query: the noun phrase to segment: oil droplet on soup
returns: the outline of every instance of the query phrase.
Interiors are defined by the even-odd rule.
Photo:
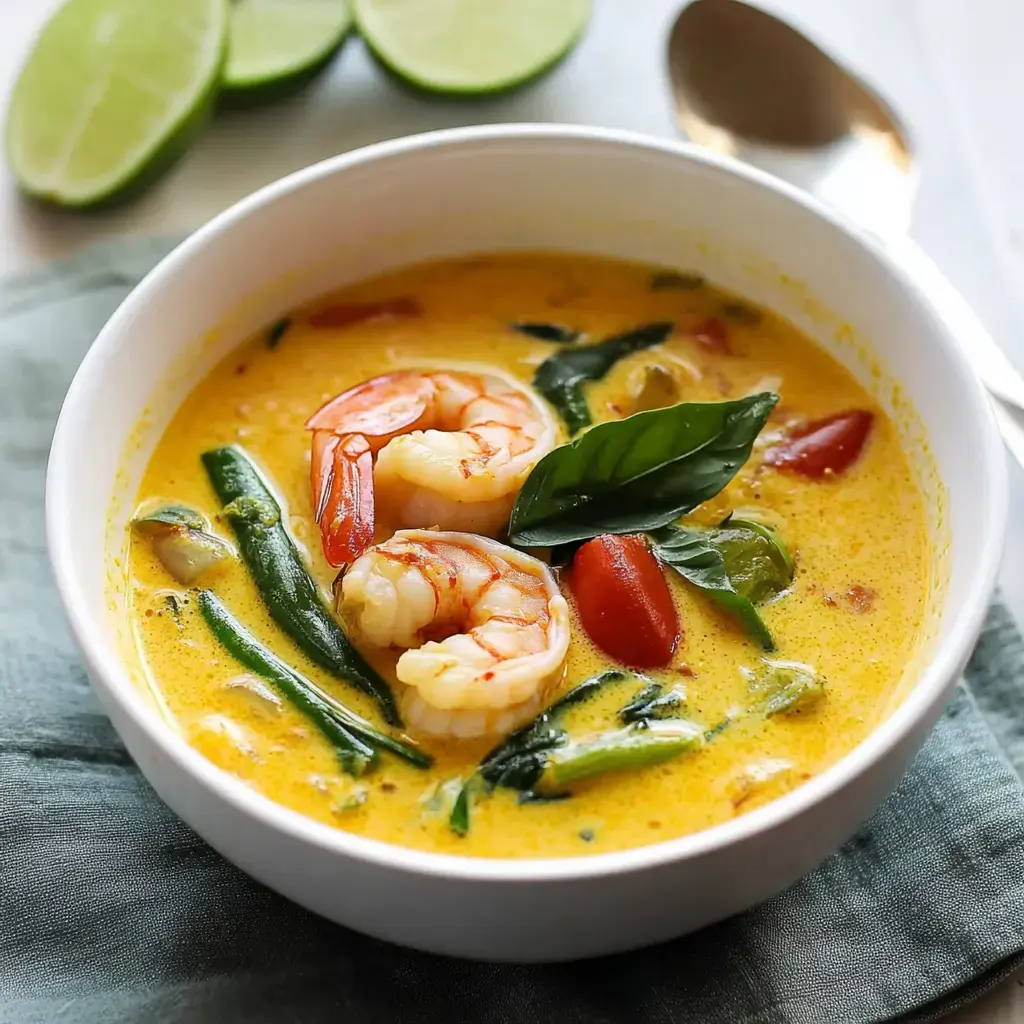
[[[524,801],[509,787],[471,786],[470,827],[461,835],[449,825],[453,805],[495,737],[456,741],[409,733],[435,760],[426,770],[383,752],[375,768],[358,777],[346,773],[323,733],[272,684],[217,643],[201,613],[197,592],[172,578],[151,542],[133,532],[129,562],[129,607],[138,661],[189,741],[214,763],[272,799],[337,828],[422,850],[495,857],[582,856],[657,842],[719,824],[783,795],[842,757],[878,724],[920,638],[928,586],[929,558],[923,503],[895,427],[873,399],[844,368],[781,318],[726,295],[696,276],[583,257],[516,254],[424,264],[358,284],[289,315],[243,343],[187,397],[155,449],[137,497],[140,511],[179,506],[199,513],[205,530],[232,545],[228,558],[218,549],[199,579],[277,657],[385,732],[377,705],[318,666],[275,624],[245,566],[201,462],[204,451],[242,444],[284,504],[284,519],[327,602],[338,571],[325,559],[311,501],[309,416],[334,395],[379,375],[416,368],[499,373],[529,389],[539,365],[557,352],[607,339],[644,324],[672,324],[664,342],[620,356],[604,377],[582,386],[589,415],[597,424],[686,402],[721,402],[768,390],[781,396],[741,472],[684,520],[693,530],[716,528],[728,517],[766,524],[782,538],[795,563],[792,581],[756,608],[776,647],[766,653],[736,618],[673,568],[664,569],[679,620],[679,639],[668,665],[613,681],[563,717],[568,742],[625,724],[619,713],[653,679],[670,698],[656,722],[697,722],[704,735],[698,749],[666,760],[572,783],[568,799]],[[569,603],[571,632],[563,679],[547,695],[548,704],[580,682],[617,666],[587,635],[576,615],[568,567],[555,570]],[[852,409],[870,429],[852,458],[798,448],[768,457]],[[769,711],[760,682],[773,671],[783,680],[784,711]],[[364,649],[373,666],[395,687],[396,650]],[[804,703],[795,665],[810,666],[823,687]],[[378,543],[406,523],[377,522]],[[815,472],[790,471],[802,458]]]

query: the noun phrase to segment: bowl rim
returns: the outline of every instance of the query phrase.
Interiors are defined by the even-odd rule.
[[[585,879],[641,871],[705,855],[748,840],[796,818],[849,785],[899,745],[936,704],[946,700],[980,630],[999,567],[1008,506],[1005,456],[988,397],[957,341],[962,333],[986,331],[975,317],[960,316],[952,326],[908,263],[889,251],[886,245],[804,192],[757,169],[682,142],[623,130],[573,125],[520,123],[463,127],[412,135],[373,144],[316,163],[268,184],[224,210],[190,235],[142,279],[105,324],[79,367],[64,400],[53,437],[46,478],[46,533],[53,574],[72,632],[88,666],[95,689],[105,691],[154,749],[220,800],[269,829],[332,854],[407,873],[455,880],[510,884]],[[900,705],[848,754],[791,792],[733,820],[691,834],[625,850],[559,858],[488,858],[417,850],[345,832],[271,800],[209,762],[159,716],[131,678],[122,657],[97,628],[77,572],[73,541],[73,502],[66,469],[78,455],[76,442],[87,426],[86,410],[108,350],[163,283],[208,243],[254,211],[318,181],[365,164],[432,149],[508,141],[582,143],[640,150],[702,165],[705,169],[761,187],[808,211],[870,252],[899,283],[943,323],[941,342],[963,378],[963,409],[977,424],[984,443],[978,454],[986,484],[982,547],[966,589],[965,614],[953,623]]]

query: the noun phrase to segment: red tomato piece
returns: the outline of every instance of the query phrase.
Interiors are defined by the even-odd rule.
[[[813,478],[842,473],[858,458],[868,437],[874,417],[870,411],[853,410],[836,414],[830,417],[807,424],[791,435],[788,440],[766,452],[764,462],[780,470]]]
[[[678,614],[662,569],[642,537],[605,535],[589,541],[578,548],[572,563],[571,583],[580,620],[586,632],[598,647],[617,661],[639,668],[652,668],[668,665],[681,635]]]
[[[699,344],[707,350],[720,354],[729,355],[731,351],[728,341],[727,326],[721,318],[711,316],[705,319],[698,324],[693,333]]]
[[[370,303],[353,303],[328,306],[314,312],[309,316],[309,323],[315,327],[328,327],[343,328],[374,319],[419,317],[422,313],[422,306],[414,299],[407,296],[393,299]]]

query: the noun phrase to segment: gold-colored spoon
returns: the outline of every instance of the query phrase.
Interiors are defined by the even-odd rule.
[[[1024,379],[928,257],[907,238],[917,178],[911,137],[891,107],[859,78],[788,24],[739,0],[693,0],[680,13],[670,32],[667,57],[678,125],[695,144],[756,165],[818,196],[882,238],[890,252],[907,265],[952,321],[967,331],[966,353],[989,392],[1000,401],[995,410],[1008,445],[1024,466],[1024,433],[1013,417],[1024,415]]]

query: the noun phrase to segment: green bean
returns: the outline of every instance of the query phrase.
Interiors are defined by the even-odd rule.
[[[634,726],[606,731],[590,739],[568,743],[551,751],[537,786],[539,792],[558,792],[570,785],[602,775],[656,764],[696,750],[703,743],[703,728],[682,718],[661,721],[652,721],[642,727]]]
[[[401,725],[394,697],[387,685],[350,642],[341,627],[326,608],[318,590],[282,520],[281,509],[258,469],[240,447],[232,445],[203,453],[202,463],[233,527],[243,559],[274,621],[314,662],[375,699],[387,723]]]
[[[200,611],[217,640],[239,661],[249,669],[275,686],[283,696],[317,725],[337,748],[343,765],[350,774],[361,775],[361,770],[352,770],[346,759],[358,754],[367,760],[362,770],[373,764],[379,750],[386,750],[416,767],[425,768],[432,764],[434,758],[410,744],[384,734],[311,681],[298,673],[260,643],[230,612],[219,598],[209,590],[197,593]],[[358,764],[352,760],[351,768],[359,768]]]

